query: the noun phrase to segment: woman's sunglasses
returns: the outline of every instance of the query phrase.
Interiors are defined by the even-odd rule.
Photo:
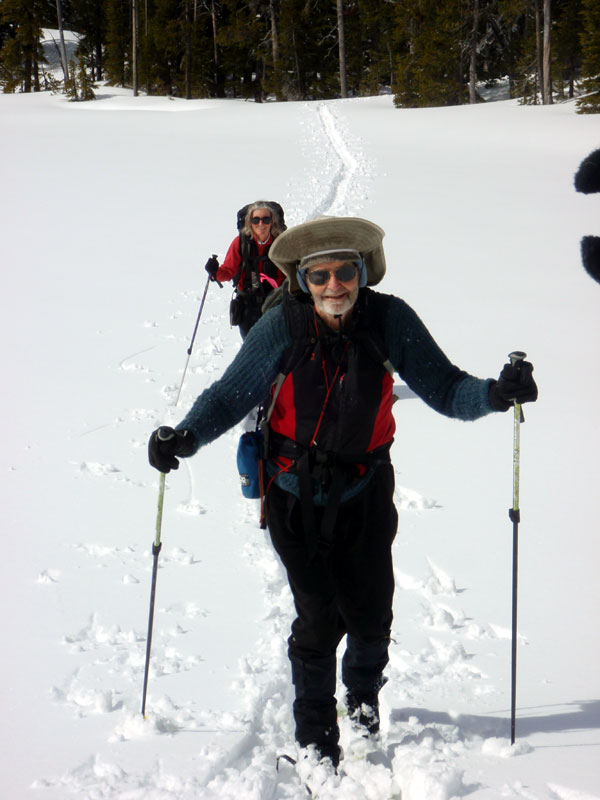
[[[359,268],[357,264],[353,262],[348,262],[332,270],[318,269],[308,272],[308,268],[304,268],[299,271],[305,281],[317,286],[322,286],[328,283],[333,274],[338,281],[343,283],[353,280],[357,273]]]
[[[272,221],[272,216],[268,215],[269,216],[255,216],[251,217],[250,222],[254,225],[258,225],[261,221],[265,224],[270,224]]]

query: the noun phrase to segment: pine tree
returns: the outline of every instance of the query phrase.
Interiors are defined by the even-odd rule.
[[[565,82],[569,87],[569,92],[572,96],[581,58],[578,34],[581,27],[579,8],[582,0],[527,0],[500,0],[499,6],[507,21],[506,27],[512,31],[511,42],[511,60],[515,67],[511,75],[512,95],[521,98],[522,103],[552,103],[555,93],[563,97]]]
[[[270,49],[269,31],[270,11],[267,3],[261,0],[222,0],[222,19],[218,35],[218,43],[221,47],[223,71],[228,77],[226,85],[234,95],[252,99],[261,103],[269,90],[267,70],[270,60]]]
[[[71,12],[71,26],[80,34],[79,46],[85,51],[90,67],[92,80],[101,81],[103,77],[103,50],[105,42],[106,16],[106,0],[71,0],[70,4]]]
[[[77,79],[78,99],[81,101],[88,101],[95,100],[96,96],[94,90],[94,83],[88,71],[87,71],[83,52],[79,49],[78,56]]]
[[[46,62],[41,43],[42,26],[44,19],[43,13],[45,9],[42,0],[3,0],[0,6],[0,24],[5,32],[0,55],[0,81],[3,85],[5,92],[13,92],[18,90],[24,92],[41,91],[39,67]]]
[[[382,0],[357,0],[360,16],[360,41],[358,49],[361,56],[360,63],[360,74],[355,76],[352,60],[350,64],[351,88],[355,93],[362,95],[370,95],[378,93],[384,87],[391,87],[394,77],[394,69],[397,52],[394,37],[395,15],[394,4]]]
[[[70,60],[68,67],[68,75],[64,83],[64,93],[71,102],[75,102],[79,100],[77,81],[77,68],[74,60]]]
[[[553,34],[554,69],[555,74],[556,90],[559,98],[573,98],[575,94],[575,84],[581,72],[582,60],[582,53],[580,39],[583,32],[582,4],[581,0],[567,0],[555,6],[556,23]]]
[[[577,103],[579,113],[600,113],[600,6],[596,0],[582,0],[583,31],[580,36],[583,60],[582,71],[585,78],[582,87],[585,94]]]
[[[120,86],[127,86],[131,79],[131,25],[130,0],[107,0],[106,11],[106,47],[105,70],[109,84]]]
[[[472,25],[470,5],[462,0],[450,0],[442,4],[435,0],[408,0],[398,9],[398,14],[403,50],[397,61],[397,72],[394,84],[396,105],[417,107],[454,105],[465,102],[466,95],[469,42]]]

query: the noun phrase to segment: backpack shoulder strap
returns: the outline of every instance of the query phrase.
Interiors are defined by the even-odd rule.
[[[240,266],[237,273],[232,279],[234,287],[237,289],[240,279],[243,275],[249,279],[252,265],[253,250],[257,252],[256,246],[252,238],[240,232],[239,237]]]
[[[365,287],[363,294],[362,312],[364,316],[364,323],[355,334],[355,338],[359,339],[374,360],[382,364],[393,378],[395,370],[389,359],[385,343],[385,323],[389,307],[389,301],[387,296]]]
[[[297,364],[308,348],[313,347],[316,342],[317,338],[311,324],[314,308],[307,295],[294,296],[288,291],[282,291],[282,302],[284,313],[292,341],[291,345],[282,360],[282,372],[287,376]]]
[[[293,297],[287,289],[287,280],[281,288],[280,299],[273,305],[281,303],[292,343],[283,355],[280,364],[280,369],[273,386],[273,391],[270,403],[264,418],[268,422],[275,406],[279,392],[286,378],[303,356],[316,342],[316,336],[311,328],[312,304],[303,296]]]

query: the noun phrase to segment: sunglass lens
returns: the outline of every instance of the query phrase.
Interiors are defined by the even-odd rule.
[[[308,273],[307,276],[309,281],[314,285],[323,285],[329,281],[330,273],[326,270],[315,270]]]
[[[335,274],[336,279],[341,282],[349,282],[355,277],[357,270],[355,263],[346,263],[332,271],[326,270],[315,270],[308,272],[306,276],[311,284],[320,286],[325,285],[329,280],[332,274]]]
[[[349,263],[342,266],[335,270],[335,274],[338,281],[342,282],[346,282],[351,281],[354,277],[356,273],[356,267],[353,263]]]
[[[272,217],[270,216],[254,216],[256,217],[252,217],[250,221],[254,225],[258,225],[261,221],[265,224],[268,224],[272,222]]]

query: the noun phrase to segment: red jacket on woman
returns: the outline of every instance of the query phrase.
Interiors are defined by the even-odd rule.
[[[242,260],[240,250],[240,236],[238,235],[230,245],[224,260],[220,266],[216,274],[216,278],[221,282],[225,282],[234,279],[237,274],[241,272],[241,266]],[[272,277],[264,274],[262,267],[263,263],[262,257],[267,256],[271,245],[275,239],[270,235],[267,241],[263,244],[259,243],[255,237],[253,237],[257,250],[259,269],[261,280],[267,280],[274,287],[282,284],[286,276],[280,270],[276,269],[276,276]],[[243,275],[240,274],[238,286],[240,290],[244,290],[243,279]]]

